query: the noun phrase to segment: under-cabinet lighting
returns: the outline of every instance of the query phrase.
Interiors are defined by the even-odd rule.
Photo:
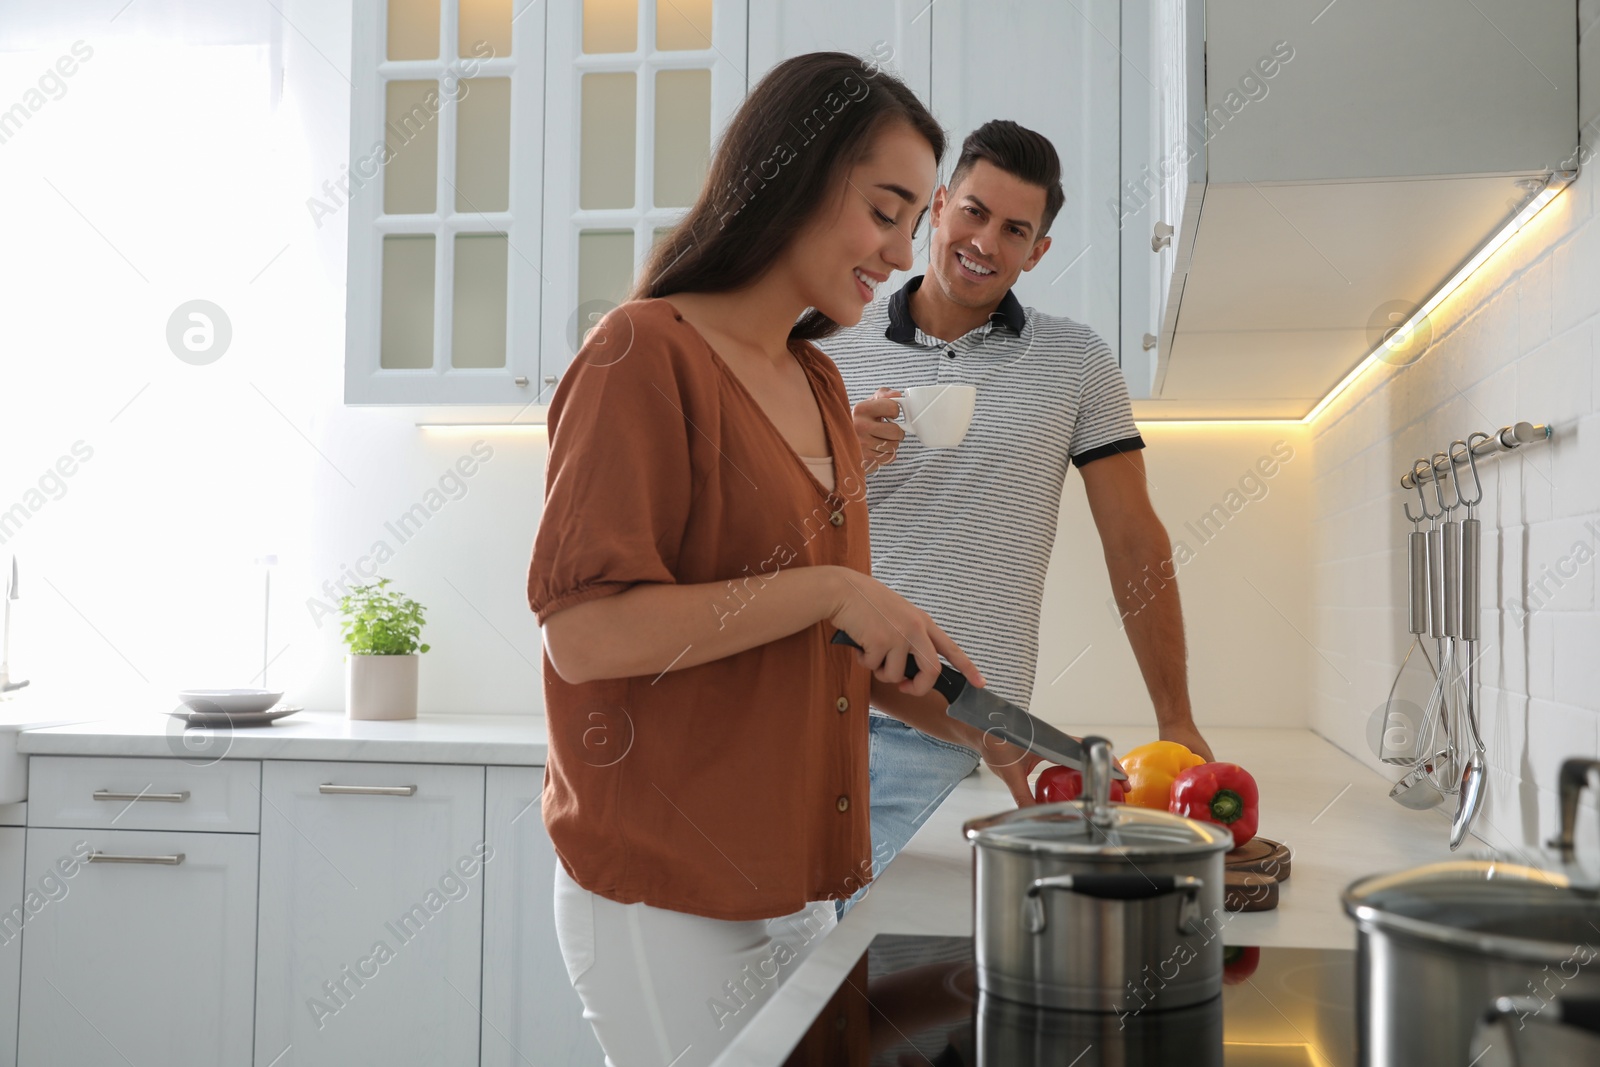
[[[1254,419],[1242,418],[1211,420],[1176,419],[1167,420],[1156,417],[1141,419],[1141,423],[1188,426],[1207,425],[1264,425],[1278,423],[1310,424],[1381,359],[1384,353],[1408,341],[1412,330],[1446,300],[1577,177],[1575,172],[1556,172],[1542,191],[1526,204],[1511,221],[1478,248],[1474,255],[1389,337],[1370,352],[1303,417],[1296,419]]]
[[[454,435],[459,434],[491,432],[519,435],[531,435],[544,436],[548,427],[543,423],[424,423],[420,422],[415,425],[422,430],[435,433]]]
[[[1576,176],[1575,172],[1557,172],[1540,192],[1505,226],[1480,247],[1475,254],[1404,323],[1370,353],[1301,420],[1308,424],[1312,422],[1390,350],[1409,339],[1411,331],[1447,299],[1567,186]]]
[[[1141,427],[1148,426],[1187,428],[1211,427],[1216,428],[1258,428],[1276,426],[1298,426],[1303,424],[1302,418],[1287,418],[1265,417],[1257,419],[1241,418],[1197,419],[1150,417],[1143,418],[1136,416],[1134,421]]]

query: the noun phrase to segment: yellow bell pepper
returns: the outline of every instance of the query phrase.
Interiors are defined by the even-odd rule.
[[[1205,764],[1205,760],[1177,742],[1156,741],[1138,747],[1119,757],[1119,762],[1128,776],[1126,803],[1168,811],[1171,790],[1176,777],[1190,768]]]

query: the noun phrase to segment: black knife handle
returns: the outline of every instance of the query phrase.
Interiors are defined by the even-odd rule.
[[[952,703],[961,695],[967,684],[965,676],[954,667],[941,663],[940,673],[934,684],[934,689]],[[863,651],[862,647],[844,631],[837,630],[830,643],[844,645]],[[915,678],[921,669],[913,656],[908,654],[906,662],[905,675],[907,679]]]

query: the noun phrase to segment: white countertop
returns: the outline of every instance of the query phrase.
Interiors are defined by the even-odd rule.
[[[17,736],[17,751],[26,754],[53,755],[316,760],[541,766],[546,762],[547,740],[544,717],[533,714],[439,714],[398,721],[352,721],[341,712],[306,710],[263,726],[227,728],[188,728],[179,720],[159,711],[22,731]]]
[[[1262,797],[1260,835],[1288,844],[1293,853],[1290,879],[1281,886],[1279,908],[1269,912],[1233,914],[1222,936],[1227,944],[1315,948],[1355,948],[1356,928],[1343,913],[1338,896],[1345,886],[1366,874],[1405,868],[1448,857],[1449,804],[1431,811],[1409,811],[1386,797],[1391,783],[1309,730],[1208,729],[1205,734],[1219,758],[1244,765],[1257,780]],[[1006,787],[985,769],[962,782],[888,868],[868,895],[796,969],[717,1061],[714,1067],[775,1067],[783,1060],[877,933],[971,936],[971,850],[959,831],[966,820],[1012,807]],[[1081,732],[1106,736],[1120,752],[1148,740],[1149,727],[1082,727]],[[1483,842],[1473,837],[1457,856],[1487,850]]]

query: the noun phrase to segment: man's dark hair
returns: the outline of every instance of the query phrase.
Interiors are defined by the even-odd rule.
[[[1008,120],[991,120],[966,137],[949,183],[952,193],[978,160],[982,159],[1027,183],[1044,188],[1046,195],[1045,209],[1035,240],[1046,235],[1065,201],[1061,180],[1060,160],[1051,142],[1044,136]]]

